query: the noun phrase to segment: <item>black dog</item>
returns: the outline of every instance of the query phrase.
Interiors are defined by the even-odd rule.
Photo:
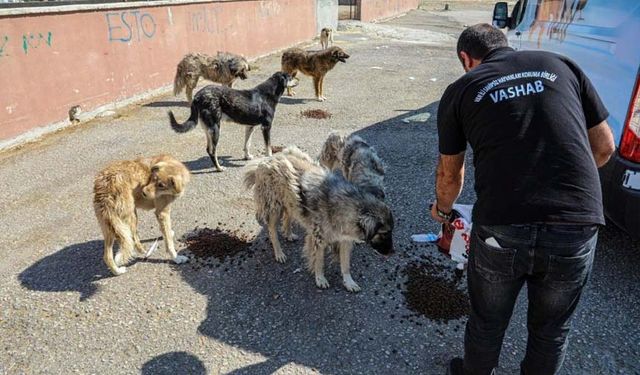
[[[197,92],[193,99],[190,117],[185,123],[181,124],[176,121],[172,111],[168,112],[173,130],[180,133],[188,132],[194,128],[200,119],[203,124],[207,139],[207,151],[215,167],[219,172],[223,170],[218,161],[216,149],[220,133],[220,121],[228,119],[239,124],[246,125],[244,152],[244,157],[247,161],[253,157],[249,152],[251,137],[255,127],[261,125],[267,156],[271,156],[270,130],[277,104],[285,89],[296,85],[298,80],[293,80],[289,74],[282,72],[277,72],[264,82],[250,90],[237,90],[225,86],[209,85]]]

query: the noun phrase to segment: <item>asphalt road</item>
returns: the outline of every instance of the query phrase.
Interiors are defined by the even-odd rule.
[[[177,134],[170,130],[165,110],[174,109],[181,120],[189,114],[183,97],[163,96],[119,112],[113,117],[92,121],[0,157],[0,374],[272,374],[442,374],[450,357],[461,354],[465,317],[444,323],[412,315],[403,296],[405,267],[411,262],[426,261],[442,266],[444,276],[452,276],[454,265],[432,247],[411,245],[410,234],[438,231],[436,224],[429,220],[426,207],[433,198],[434,170],[437,153],[436,111],[441,92],[463,72],[453,52],[455,39],[463,24],[489,13],[485,10],[455,11],[447,13],[413,12],[406,17],[375,25],[350,24],[337,34],[335,41],[353,56],[329,73],[325,81],[326,103],[315,102],[310,78],[302,77],[296,98],[283,98],[278,108],[272,133],[273,145],[295,144],[316,156],[330,130],[358,134],[374,145],[387,164],[387,196],[395,214],[397,255],[384,262],[364,245],[354,251],[351,273],[364,291],[353,295],[342,288],[338,264],[328,264],[326,275],[332,286],[327,290],[317,290],[300,257],[301,241],[286,244],[287,264],[276,263],[265,235],[254,218],[251,195],[240,186],[243,172],[242,143],[244,128],[224,123],[220,144],[221,160],[227,171],[215,174],[206,155],[203,131]],[[162,248],[148,260],[135,263],[123,276],[112,277],[102,262],[102,239],[92,210],[92,180],[97,171],[113,159],[126,159],[168,152],[185,162],[193,172],[192,182],[173,210],[174,229],[178,237],[204,227],[221,227],[255,238],[249,249],[224,260],[204,262],[193,257],[189,263],[179,266],[168,262]],[[611,225],[602,231],[592,278],[578,310],[563,374],[640,374],[640,246]],[[525,299],[520,299],[505,340],[499,373],[516,374],[526,341]],[[279,69],[278,54],[258,60],[259,69],[237,86],[248,89]],[[140,233],[147,245],[160,234],[152,213],[141,213]],[[326,120],[303,118],[300,111],[320,108],[333,114]],[[469,170],[461,203],[473,203],[473,172]],[[432,116],[425,122],[402,122],[406,117],[427,112]],[[258,133],[253,142],[254,155],[264,148]]]

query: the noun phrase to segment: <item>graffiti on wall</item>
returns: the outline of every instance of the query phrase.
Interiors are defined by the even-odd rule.
[[[22,36],[22,47],[25,54],[26,54],[32,49],[36,49],[45,46],[51,47],[52,43],[52,39],[53,35],[51,31],[45,34],[41,33],[27,33]]]
[[[153,16],[149,13],[136,10],[124,10],[126,11],[110,12],[105,13],[108,33],[108,38],[109,42],[120,42],[127,43],[133,41],[139,42],[145,39],[151,39],[155,36],[157,29],[157,25]]]
[[[7,35],[2,35],[4,36],[0,37],[0,57],[2,57],[7,55],[5,51],[6,48],[9,40],[9,36]]]
[[[223,6],[216,4],[212,6],[204,6],[197,10],[188,12],[189,30],[193,32],[215,34],[222,34],[226,33],[232,29],[233,25],[228,23],[224,23],[223,20],[227,21],[232,18],[227,15],[223,16]],[[278,1],[263,1],[259,2],[259,6],[256,11],[257,16],[263,19],[275,18],[281,15],[283,8],[288,5],[288,1],[284,0]],[[243,18],[243,21],[246,21],[246,14]]]
[[[282,10],[281,2],[275,1],[265,1],[260,3],[258,11],[259,16],[264,19],[275,17],[279,16]],[[285,7],[288,4],[284,4]]]
[[[231,29],[231,25],[223,25],[221,16],[223,11],[223,8],[219,6],[214,6],[212,7],[203,7],[199,10],[188,13],[189,29],[193,32],[215,34],[221,34]]]
[[[0,57],[5,57],[10,55],[9,50],[22,48],[21,49],[24,54],[29,54],[29,52],[35,49],[42,48],[51,47],[53,43],[53,33],[49,31],[50,32],[27,32],[18,37],[14,37],[6,34],[0,34]]]

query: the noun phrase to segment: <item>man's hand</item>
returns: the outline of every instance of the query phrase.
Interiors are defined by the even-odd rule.
[[[440,223],[448,223],[448,220],[446,220],[440,216],[438,215],[437,210],[438,210],[437,201],[434,201],[432,205],[431,206],[431,215],[434,220]]]

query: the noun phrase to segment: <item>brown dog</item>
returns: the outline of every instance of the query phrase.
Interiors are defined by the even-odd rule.
[[[323,95],[323,81],[326,74],[339,62],[345,62],[350,56],[339,47],[335,46],[318,52],[308,52],[298,48],[292,48],[285,51],[282,56],[281,61],[282,71],[289,73],[292,77],[296,77],[297,72],[300,71],[306,75],[313,77],[314,86],[316,98],[320,101],[327,100]],[[291,88],[287,88],[287,94],[290,96],[296,95]]]
[[[150,158],[141,158],[131,161],[116,161],[109,165],[96,176],[94,183],[94,210],[104,236],[104,261],[114,275],[119,275],[126,272],[125,266],[134,256],[134,249],[139,256],[145,256],[145,250],[140,242],[137,231],[137,208],[148,210],[154,209],[164,239],[167,252],[171,255],[176,264],[187,262],[187,257],[177,255],[174,245],[174,234],[171,228],[170,211],[171,203],[182,194],[190,178],[189,170],[179,161],[168,155],[160,155]],[[113,246],[116,239],[120,245],[120,252],[113,258]]]
[[[229,53],[218,52],[217,56],[210,56],[205,54],[195,53],[190,53],[185,56],[178,65],[174,81],[174,95],[177,95],[185,88],[187,98],[190,104],[193,96],[193,91],[197,85],[198,80],[201,76],[205,79],[231,87],[236,79],[239,78],[243,80],[247,78],[247,72],[250,71],[250,66],[245,58],[241,56]]]

